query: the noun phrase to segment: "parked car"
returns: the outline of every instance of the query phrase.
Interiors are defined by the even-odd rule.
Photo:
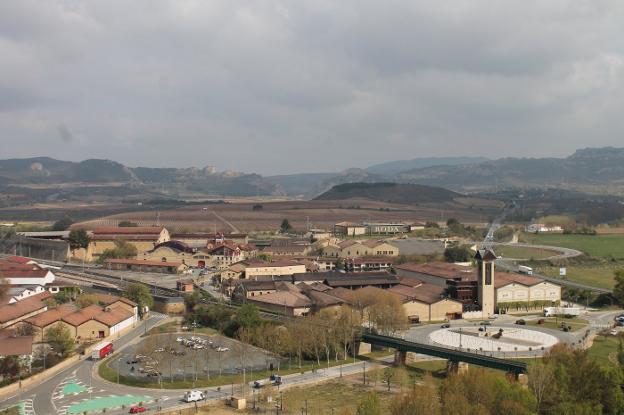
[[[485,320],[487,321],[481,321],[479,324],[483,326],[488,326],[492,324],[491,321]]]
[[[227,347],[217,347],[216,351],[219,352],[225,352],[229,351],[229,348]]]
[[[146,412],[146,408],[145,407],[137,406],[134,406],[130,407],[129,413],[133,414]]]
[[[205,399],[205,394],[201,391],[195,390],[191,390],[193,391],[189,391],[184,394],[184,401],[188,403],[200,401]]]
[[[526,321],[523,319],[518,319],[520,320],[516,320],[515,324],[520,325],[526,325]]]
[[[445,323],[441,325],[441,328],[450,328],[450,323]]]

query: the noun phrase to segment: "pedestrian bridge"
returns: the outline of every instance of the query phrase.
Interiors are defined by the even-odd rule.
[[[527,364],[524,362],[499,358],[472,353],[467,351],[457,350],[447,348],[409,341],[399,338],[374,334],[362,333],[362,341],[370,344],[394,349],[402,355],[402,359],[405,360],[405,353],[411,352],[446,359],[455,364],[462,362],[513,373],[516,377],[521,374],[525,374],[527,370]]]

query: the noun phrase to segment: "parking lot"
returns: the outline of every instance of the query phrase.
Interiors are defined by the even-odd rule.
[[[120,357],[110,362],[109,366],[115,371],[119,370],[120,375],[130,377],[147,380],[156,378],[161,374],[164,380],[174,379],[186,379],[213,377],[222,374],[232,374],[241,373],[244,366],[247,371],[269,369],[277,366],[278,358],[266,351],[237,341],[233,339],[218,335],[209,336],[200,334],[187,333],[172,333],[152,335],[144,339],[139,343],[126,348]]]

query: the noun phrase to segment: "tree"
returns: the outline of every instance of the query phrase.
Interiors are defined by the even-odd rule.
[[[260,321],[260,317],[258,309],[255,305],[251,304],[245,304],[240,307],[236,313],[234,320],[238,326],[246,329],[250,329],[258,325]]]
[[[131,258],[137,256],[137,249],[134,245],[123,240],[115,240],[115,248],[109,249],[105,249],[102,253],[98,259],[98,262],[102,263],[109,259],[118,259]]]
[[[424,378],[422,383],[414,386],[413,390],[408,395],[400,395],[394,398],[390,404],[390,415],[438,415],[441,411],[441,406],[434,382],[430,374],[427,374]]]
[[[619,269],[614,272],[615,286],[612,295],[619,305],[624,305],[624,269]]]
[[[82,229],[75,229],[70,231],[68,239],[69,240],[70,248],[73,249],[87,248],[90,242],[90,238],[86,230]]]
[[[70,218],[66,216],[61,219],[55,222],[52,226],[52,230],[55,231],[65,231],[75,222]]]
[[[53,349],[58,352],[64,357],[66,357],[70,354],[74,347],[74,339],[68,327],[67,327],[62,323],[60,322],[50,328],[45,332],[45,336],[46,342],[50,344]]]
[[[86,293],[78,296],[76,300],[77,307],[84,308],[94,304],[98,304],[98,298],[93,294],[86,294]]]
[[[283,219],[283,220],[280,227],[280,232],[284,234],[286,233],[290,233],[293,229],[288,219]]]
[[[139,314],[142,316],[146,308],[152,308],[154,301],[149,289],[146,285],[139,283],[134,283],[127,286],[125,293],[125,297],[137,303],[139,307]]]
[[[469,247],[464,245],[460,246],[456,246],[450,247],[445,249],[444,253],[444,257],[446,262],[470,262],[473,256],[471,251]]]
[[[391,335],[407,327],[407,318],[404,307],[399,299],[394,295],[385,291],[381,291],[375,298],[373,303],[369,308],[369,319],[378,332],[387,335]]]
[[[382,408],[381,403],[377,394],[373,392],[366,393],[366,395],[358,405],[356,412],[357,415],[382,415],[384,412]]]

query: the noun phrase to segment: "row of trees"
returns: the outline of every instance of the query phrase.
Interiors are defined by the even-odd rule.
[[[359,404],[355,412],[358,415],[379,415],[383,414],[400,415],[456,415],[477,414],[481,415],[498,414],[517,415],[540,414],[568,414],[581,415],[618,414],[624,413],[624,395],[622,391],[624,352],[621,347],[616,365],[604,365],[589,357],[586,351],[572,349],[561,345],[555,347],[543,360],[530,364],[528,375],[529,383],[527,388],[522,387],[519,383],[511,381],[499,372],[472,367],[465,373],[448,377],[437,387],[429,376],[414,385],[409,392],[396,395],[385,407],[374,393],[367,394]],[[347,415],[352,413],[347,410],[342,413]]]

